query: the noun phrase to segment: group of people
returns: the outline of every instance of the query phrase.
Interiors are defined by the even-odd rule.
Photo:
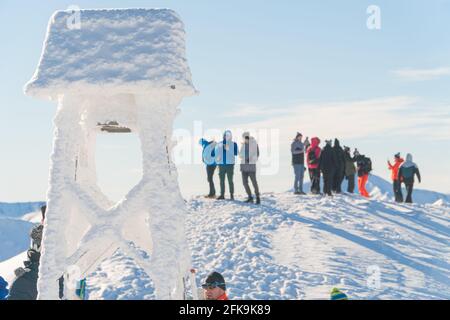
[[[362,197],[370,198],[369,193],[366,188],[372,168],[372,162],[370,158],[361,153],[355,148],[352,154],[350,147],[342,146],[337,138],[333,141],[325,139],[325,145],[321,148],[321,140],[317,137],[303,139],[302,133],[297,133],[291,145],[292,164],[294,171],[294,193],[298,195],[306,195],[303,188],[305,172],[308,170],[311,183],[310,193],[315,194],[322,194],[331,196],[342,192],[342,183],[347,180],[347,193],[355,193],[355,182],[357,177],[358,191]],[[199,142],[203,149],[202,158],[206,166],[207,180],[209,184],[209,194],[205,197],[220,200],[225,200],[225,187],[227,179],[230,195],[230,199],[234,201],[234,173],[237,156],[240,160],[240,169],[244,188],[247,194],[247,203],[261,204],[260,193],[256,174],[257,168],[257,163],[260,154],[257,140],[246,131],[242,136],[243,140],[239,149],[237,142],[233,141],[232,131],[226,130],[220,142],[206,140],[202,138]],[[412,155],[408,154],[405,161],[401,158],[400,154],[396,154],[394,164],[388,163],[389,168],[392,172],[393,187],[396,201],[403,202],[401,186],[405,184],[407,192],[406,203],[412,203],[412,195],[414,184],[414,177],[417,176],[420,184],[421,179],[418,167],[412,160]],[[216,191],[214,181],[214,175],[218,167],[221,193],[216,198]],[[323,193],[321,193],[321,180],[323,180]],[[255,193],[252,193],[249,181],[252,185]]]
[[[333,192],[337,194],[342,193],[342,184],[345,178],[348,182],[347,192],[353,193],[355,186],[355,176],[358,175],[358,190],[363,197],[369,197],[366,187],[368,180],[369,174],[372,170],[372,164],[371,159],[361,154],[355,149],[352,156],[350,147],[341,147],[339,139],[334,139],[334,146],[331,140],[326,140],[323,149],[320,146],[321,140],[317,137],[313,137],[310,142],[308,136],[304,141],[302,133],[298,133],[291,145],[292,162],[295,177],[294,182],[294,194],[305,195],[303,188],[304,176],[305,171],[308,170],[311,183],[311,194],[321,194],[321,176],[323,179],[323,194],[331,196]]]
[[[233,142],[233,136],[231,131],[228,130],[224,133],[222,141],[218,142],[214,141],[208,141],[202,138],[199,143],[203,148],[202,159],[206,166],[207,178],[209,185],[209,193],[206,197],[221,200],[225,200],[225,180],[227,180],[230,194],[230,199],[234,201],[234,171],[236,163],[236,158],[240,157],[240,169],[242,176],[242,182],[248,197],[245,203],[253,203],[260,204],[260,193],[256,173],[257,168],[256,165],[260,155],[258,143],[255,138],[251,136],[249,132],[245,132],[242,136],[243,140],[239,149],[237,142]],[[220,186],[220,195],[216,198],[216,191],[214,183],[214,175],[217,168],[219,172]],[[249,183],[250,179],[254,190],[253,194]]]
[[[294,170],[294,193],[298,195],[306,195],[303,189],[304,175],[307,169],[311,182],[311,194],[321,194],[321,177],[323,181],[323,194],[328,196],[341,193],[344,179],[348,180],[347,193],[353,193],[355,188],[355,180],[357,175],[359,193],[364,197],[369,197],[366,187],[372,167],[371,159],[362,154],[355,148],[352,155],[350,147],[341,147],[339,139],[335,139],[333,144],[331,140],[326,140],[324,148],[320,147],[321,140],[317,137],[312,138],[310,143],[308,136],[304,141],[302,133],[298,133],[291,145],[292,163]],[[209,193],[206,197],[220,200],[225,200],[225,180],[228,180],[230,198],[234,201],[234,170],[237,156],[240,158],[240,168],[243,184],[248,197],[246,202],[260,204],[260,194],[256,174],[256,165],[260,154],[257,140],[246,131],[242,136],[242,142],[240,148],[233,140],[232,131],[226,130],[223,136],[223,140],[218,143],[201,139],[200,143],[203,148],[202,158],[206,166],[209,188]],[[16,277],[8,291],[8,283],[0,276],[0,300],[35,300],[37,296],[37,285],[43,226],[46,209],[45,205],[41,207],[42,219],[41,223],[33,228],[30,235],[31,239],[31,247],[27,252],[27,259],[24,263],[24,267],[16,268],[15,273]],[[388,160],[388,167],[391,172],[395,201],[403,203],[402,183],[406,186],[407,194],[405,202],[412,203],[412,195],[416,175],[420,184],[421,178],[418,166],[413,162],[412,154],[407,154],[405,161],[398,152],[395,156],[393,164]],[[223,276],[216,272],[211,272],[202,285],[204,300],[228,300],[225,281]],[[218,167],[220,182],[220,195],[216,198],[216,191],[213,177]],[[333,288],[332,300],[341,300],[348,298],[338,290]],[[248,181],[251,181],[254,191],[254,197]]]

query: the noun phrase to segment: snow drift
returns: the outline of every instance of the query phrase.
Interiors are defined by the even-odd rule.
[[[219,202],[198,197],[188,200],[187,235],[193,256],[193,265],[198,271],[198,285],[212,269],[224,273],[231,299],[328,299],[331,288],[335,286],[340,287],[353,299],[450,299],[450,203],[444,197],[434,201],[440,194],[428,191],[417,191],[416,197],[427,202],[413,205],[397,204],[390,198],[363,199],[356,195],[342,195],[331,198],[312,196],[299,197],[289,193],[267,193],[262,195],[263,203],[261,207],[230,201]],[[118,250],[111,258],[103,261],[97,269],[88,276],[89,299],[156,299],[153,281],[135,262]],[[0,264],[0,274],[12,274],[11,267],[21,261],[20,256]],[[387,193],[389,184],[381,179],[372,177],[373,191],[380,190]]]

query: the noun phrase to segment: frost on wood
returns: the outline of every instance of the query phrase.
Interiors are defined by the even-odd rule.
[[[72,266],[78,267],[82,277],[88,276],[103,260],[119,250],[140,265],[153,280],[158,299],[182,298],[181,279],[189,269],[190,257],[185,237],[185,205],[179,190],[176,169],[170,158],[172,129],[178,106],[184,97],[195,94],[190,72],[185,56],[184,27],[177,15],[172,10],[118,9],[114,10],[81,10],[81,29],[68,29],[66,22],[70,12],[57,11],[50,21],[41,59],[35,75],[25,88],[25,94],[58,102],[58,107],[55,119],[55,130],[50,172],[50,185],[47,198],[48,202],[38,286],[40,299],[58,299],[58,279]],[[115,204],[104,195],[96,184],[95,157],[96,135],[107,132],[130,132],[137,132],[141,141],[143,160],[143,178],[119,203]],[[68,299],[73,294],[66,288]]]
[[[137,9],[117,10],[80,10],[80,29],[68,28],[67,23],[73,13],[68,11],[57,11],[50,20],[40,62],[35,74],[24,90],[30,95],[44,97],[73,92],[88,92],[97,93],[101,90],[128,93],[135,93],[169,88],[173,86],[187,95],[194,93],[190,72],[185,55],[185,33],[183,24],[176,13],[167,9],[154,10],[144,9]]]

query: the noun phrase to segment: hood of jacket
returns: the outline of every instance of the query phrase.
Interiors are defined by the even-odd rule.
[[[321,141],[320,140],[318,137],[315,137],[311,139],[311,147],[314,148],[318,147]]]
[[[233,140],[233,136],[231,131],[230,130],[226,130],[223,135],[223,141],[226,142],[231,142]],[[227,139],[227,136],[229,136],[229,139]]]
[[[405,168],[415,166],[417,165],[413,162],[413,158],[412,154],[407,154],[406,159],[406,160],[402,165],[402,167],[407,167]]]
[[[341,148],[340,143],[338,139],[335,139],[334,143],[334,147],[337,148]]]

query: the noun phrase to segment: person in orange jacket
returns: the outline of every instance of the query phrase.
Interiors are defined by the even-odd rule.
[[[226,286],[224,278],[220,273],[216,272],[212,272],[212,273],[208,275],[205,281],[202,285],[204,292],[204,298],[207,300],[211,300],[224,301],[229,300],[226,291]]]
[[[403,196],[401,186],[401,182],[399,178],[399,172],[400,166],[404,163],[404,159],[401,158],[401,154],[397,153],[395,156],[394,164],[392,165],[390,161],[388,161],[388,167],[390,171],[391,169],[391,178],[393,182],[393,189],[395,197],[395,201],[401,203],[403,202]]]

